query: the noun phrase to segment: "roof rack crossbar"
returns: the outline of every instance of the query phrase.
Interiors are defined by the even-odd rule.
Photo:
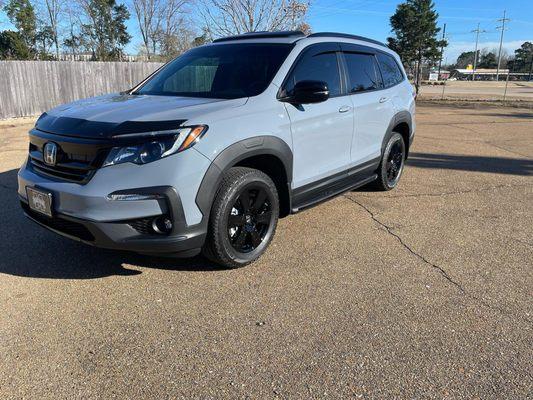
[[[346,38],[364,41],[371,43],[372,43],[383,46],[388,48],[389,47],[385,44],[376,40],[361,36],[349,34],[330,32],[319,32],[317,33],[313,33],[307,36],[308,37],[335,37]]]
[[[276,31],[274,32],[263,31],[259,32],[252,32],[246,33],[239,35],[225,37],[213,40],[214,43],[229,41],[232,41],[248,39],[277,38],[300,37],[305,37],[304,33],[300,31]]]

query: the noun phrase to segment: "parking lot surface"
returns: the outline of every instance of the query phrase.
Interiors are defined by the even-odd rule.
[[[529,102],[529,108],[531,108],[531,101],[533,101],[533,82],[517,81],[512,81],[508,82],[502,81],[497,82],[493,81],[478,81],[474,82],[468,81],[447,81],[445,85],[421,85],[419,94],[422,99],[464,99],[469,100],[473,99],[482,100],[502,100],[505,94],[505,99],[512,101],[520,101]]]
[[[16,194],[16,172],[26,155],[29,120],[0,122],[0,216],[2,223],[0,251],[0,398],[155,398],[444,398],[525,399],[533,394],[533,179],[533,112],[511,108],[462,108],[419,105],[417,134],[408,165],[397,191],[378,193],[360,188],[309,210],[282,220],[270,249],[259,262],[239,270],[222,270],[200,258],[189,260],[163,260],[96,249],[60,237],[24,219]]]

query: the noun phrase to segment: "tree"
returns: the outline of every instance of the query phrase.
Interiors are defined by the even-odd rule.
[[[188,0],[166,0],[166,4],[162,9],[160,14],[161,22],[156,41],[158,47],[161,55],[166,59],[172,58],[191,48],[194,39],[196,35],[193,29],[189,25],[185,17],[185,8],[188,4]]]
[[[459,55],[455,64],[454,68],[459,69],[465,69],[470,65],[474,66],[474,51],[467,51],[469,52],[464,52]],[[477,59],[479,60],[479,55],[480,51],[478,49],[478,55]]]
[[[515,50],[514,55],[514,59],[508,62],[509,69],[513,72],[530,72],[533,65],[533,42],[524,42],[521,47]]]
[[[10,21],[16,28],[20,37],[24,42],[26,46],[30,51],[34,49],[35,45],[37,30],[37,20],[33,5],[27,0],[9,0],[4,7],[4,9]]]
[[[437,39],[437,35],[441,29],[437,27],[438,14],[434,9],[434,3],[430,0],[407,0],[406,2],[398,5],[395,14],[390,18],[391,30],[396,37],[388,37],[389,46],[398,53],[404,62],[410,64],[415,63],[415,82],[416,92],[418,93],[420,84],[422,63],[426,62],[433,63],[440,57],[440,47],[448,45],[446,41]]]
[[[126,22],[131,15],[124,4],[117,4],[115,0],[79,0],[85,15],[86,22],[81,25],[81,41],[93,54],[95,60],[107,61],[121,59],[123,55],[123,47],[131,40],[131,36],[127,32]]]
[[[48,31],[51,35],[52,40],[55,46],[56,59],[59,59],[59,42],[59,22],[60,16],[63,11],[65,4],[64,0],[44,0],[46,10],[47,24],[49,28]]]
[[[36,34],[35,40],[36,44],[36,50],[40,60],[46,60],[53,59],[53,56],[50,55],[49,51],[51,47],[54,43],[54,32],[51,26],[45,25],[40,28]]]
[[[205,27],[204,27],[202,31],[202,35],[195,37],[192,43],[192,47],[197,47],[208,43],[209,41],[209,33]]]
[[[200,9],[200,13],[204,19],[206,27],[212,37],[218,37],[260,31],[294,30],[304,23],[309,4],[298,0],[200,0],[202,5]]]
[[[498,64],[496,56],[497,55],[493,52],[482,51],[477,66],[477,68],[481,68],[492,69],[497,68],[497,64]]]
[[[161,17],[163,13],[162,5],[160,0],[133,0],[133,8],[139,27],[143,43],[148,59],[150,59],[151,55],[155,54],[157,45],[157,36],[160,29],[161,21]]]
[[[66,16],[65,20],[65,24],[68,23],[68,33],[64,39],[62,44],[66,49],[73,57],[72,59],[75,60],[77,55],[79,54],[83,45],[80,28],[80,24],[81,24],[79,16],[81,14],[80,9],[80,4],[75,2],[65,2],[65,12]]]
[[[16,32],[7,30],[0,32],[0,59],[30,59],[33,55],[31,49],[29,49],[19,32]]]

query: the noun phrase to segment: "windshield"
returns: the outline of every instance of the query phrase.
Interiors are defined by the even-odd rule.
[[[264,91],[293,46],[289,44],[241,44],[212,45],[195,48],[178,57],[163,68],[145,83],[135,94],[181,96],[231,99],[254,96]]]

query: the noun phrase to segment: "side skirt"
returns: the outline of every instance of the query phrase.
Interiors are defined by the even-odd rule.
[[[348,191],[365,185],[377,179],[376,169],[379,165],[379,158],[365,163],[361,165],[301,187],[297,188],[292,191],[292,213],[298,212],[316,205],[324,201]]]

